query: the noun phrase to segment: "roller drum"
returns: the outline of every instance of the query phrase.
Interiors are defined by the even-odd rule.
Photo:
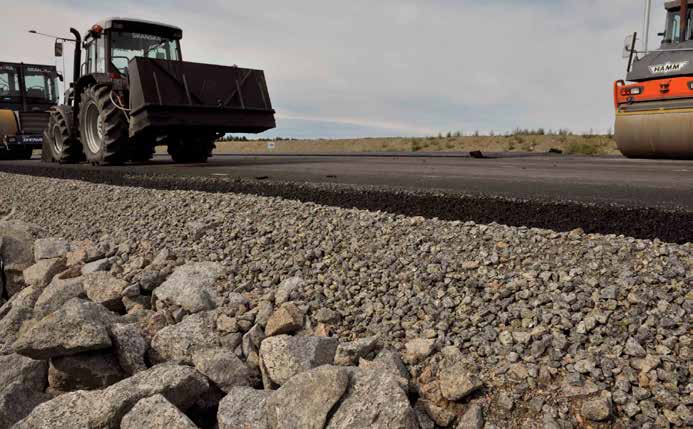
[[[627,158],[670,159],[693,159],[693,108],[680,111],[656,111],[631,113],[617,112],[615,127],[615,137],[618,148]]]

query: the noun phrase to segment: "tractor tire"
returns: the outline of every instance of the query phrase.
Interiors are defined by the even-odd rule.
[[[198,137],[190,137],[182,138],[169,142],[168,147],[168,152],[175,163],[206,163],[211,155],[212,157],[212,152],[215,147],[216,136],[212,137],[206,136],[200,136]]]
[[[129,150],[128,121],[123,111],[117,108],[111,100],[111,88],[104,85],[95,85],[84,90],[81,98],[79,120],[83,152],[87,161],[93,164],[106,165],[120,165],[128,161],[130,155]]]
[[[42,161],[47,162],[72,163],[78,163],[83,159],[82,148],[80,141],[76,136],[73,121],[73,112],[70,106],[63,105],[55,107],[50,113],[48,128],[44,132],[42,150]]]

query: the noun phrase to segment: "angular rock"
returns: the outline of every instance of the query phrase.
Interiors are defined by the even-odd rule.
[[[30,321],[33,316],[33,309],[41,291],[31,287],[27,287],[11,297],[0,309],[0,354],[6,354],[14,352],[13,345],[18,337],[24,323]]]
[[[435,339],[415,339],[408,341],[405,345],[405,352],[404,357],[406,361],[412,364],[416,364],[431,355],[435,348]]]
[[[224,271],[222,264],[212,263],[190,263],[177,268],[169,278],[155,290],[153,295],[154,299],[161,301],[169,305],[173,304],[191,313],[195,313],[215,309],[221,304],[222,300],[215,286],[216,281],[223,277]]]
[[[348,366],[358,365],[359,359],[364,358],[376,351],[379,347],[380,340],[378,335],[369,337],[360,339],[351,342],[341,343],[339,345],[336,352],[334,361],[335,365]]]
[[[315,313],[314,317],[317,322],[321,323],[330,324],[334,324],[338,323],[341,319],[340,314],[334,311],[327,308],[321,308]]]
[[[51,282],[43,291],[36,302],[34,309],[34,318],[40,319],[55,311],[59,310],[64,304],[74,298],[86,298],[87,296],[82,283],[82,277],[72,278],[63,280],[55,276]]]
[[[168,401],[164,396],[158,394],[141,400],[123,417],[120,427],[122,429],[197,429],[197,426],[184,414],[175,406]]]
[[[94,273],[99,272],[103,272],[107,271],[111,268],[112,264],[112,260],[109,258],[102,258],[104,259],[99,259],[89,263],[85,264],[82,268],[82,274],[85,275]]]
[[[397,351],[385,349],[378,353],[378,354],[374,360],[370,361],[362,359],[359,363],[359,368],[372,369],[384,372],[389,372],[398,378],[398,381],[403,390],[409,391],[409,379],[410,375],[408,369],[404,364],[400,355]]]
[[[113,311],[122,311],[124,308],[122,300],[122,293],[128,287],[128,283],[124,280],[118,279],[105,272],[95,272],[83,276],[83,286],[87,296],[92,301],[100,304]]]
[[[595,399],[588,400],[584,402],[581,408],[581,412],[582,416],[589,420],[598,422],[610,419],[612,412],[612,406],[610,396],[602,394],[603,395]]]
[[[626,342],[624,350],[625,353],[630,356],[635,357],[643,358],[647,355],[646,351],[638,341],[634,338],[630,337]]]
[[[36,407],[27,417],[17,423],[14,429],[94,428],[103,428],[114,429],[119,428],[122,418],[140,399],[160,394],[177,407],[184,410],[197,400],[197,398],[208,390],[209,386],[205,378],[193,368],[171,364],[161,364],[99,391],[78,391],[61,395]]]
[[[231,351],[222,349],[209,349],[196,352],[193,356],[193,363],[196,369],[217,385],[223,392],[228,393],[233,387],[242,386],[251,386],[256,375]]]
[[[456,429],[482,429],[484,426],[484,420],[483,411],[481,407],[476,404],[472,404],[465,412],[463,416],[459,419],[457,424]]]
[[[303,327],[304,315],[302,311],[292,302],[287,302],[275,311],[269,319],[266,325],[265,334],[268,337],[278,335],[295,333]]]
[[[263,328],[265,327],[274,310],[274,307],[271,302],[267,301],[260,301],[257,306],[257,313],[256,317],[255,322]]]
[[[267,416],[270,427],[274,429],[291,428],[322,429],[325,425],[329,413],[342,396],[348,387],[349,379],[347,369],[326,365],[296,375],[278,389],[266,402]]]
[[[66,356],[87,351],[109,348],[111,344],[107,329],[108,325],[116,321],[117,315],[110,312],[101,305],[75,298],[68,302],[59,310],[50,314],[23,331],[13,346],[17,353],[36,359],[47,359],[55,357]]]
[[[453,422],[456,417],[454,411],[448,409],[443,406],[440,406],[432,401],[425,399],[418,399],[415,409],[418,408],[423,410],[433,421],[436,425],[443,427],[448,427]]]
[[[267,378],[273,383],[281,386],[295,375],[316,367],[333,363],[338,342],[336,338],[316,337],[293,337],[286,335],[282,335],[274,337],[269,337],[262,341],[260,348],[261,369],[263,374],[263,379]]]
[[[20,381],[15,381],[0,390],[0,428],[10,428],[14,424],[29,415],[35,407],[51,399],[51,396],[43,392],[43,390],[36,390]]]
[[[440,365],[437,376],[441,393],[447,400],[454,401],[460,401],[475,391],[483,387],[483,383],[476,374],[479,373],[471,368],[469,364],[464,361],[460,352],[446,354]]]
[[[188,316],[181,322],[175,325],[165,327],[156,333],[151,344],[151,358],[153,362],[173,361],[192,365],[193,354],[201,350],[219,348],[221,344],[221,336],[215,328],[217,313],[211,310],[210,312],[202,312]]]
[[[40,232],[40,228],[35,225],[19,221],[0,221],[0,254],[4,262],[4,266],[6,278],[5,290],[10,298],[25,287],[22,275],[23,271],[34,263],[33,248],[35,240]]]
[[[217,417],[219,429],[269,429],[266,411],[266,402],[273,392],[262,390],[257,390],[250,387],[233,387],[219,404]]]
[[[259,351],[261,343],[265,338],[264,331],[260,325],[256,324],[247,332],[242,336],[242,352],[246,359],[246,363],[253,369],[259,369]]]
[[[35,360],[16,354],[0,356],[0,392],[16,381],[33,390],[42,391],[46,388],[46,378],[48,367],[47,362],[43,361]]]
[[[57,258],[53,259],[43,259],[23,271],[24,281],[27,286],[32,286],[38,289],[43,289],[50,283],[54,276],[63,271],[66,267],[65,262],[65,258]]]
[[[110,329],[110,333],[114,351],[121,368],[128,374],[133,375],[147,369],[145,361],[145,356],[147,345],[141,330],[135,323],[131,324],[114,324]]]
[[[57,238],[47,238],[43,239],[37,239],[34,243],[34,260],[39,261],[45,259],[51,259],[64,257],[70,250],[70,245],[68,241]]]
[[[67,392],[78,390],[92,390],[105,388],[124,379],[126,375],[119,365],[117,359],[108,351],[96,351],[61,357],[51,359],[48,374],[48,382],[50,387],[56,391]]]
[[[302,287],[305,283],[303,279],[299,277],[294,277],[283,280],[280,284],[277,289],[275,293],[275,305],[279,306],[291,300],[291,294],[295,291],[300,287]]]
[[[414,429],[418,428],[416,413],[411,407],[407,396],[400,386],[398,374],[382,371],[376,368],[371,369],[357,368],[350,371],[350,386],[337,409],[332,416],[327,426],[330,429],[391,428]]]

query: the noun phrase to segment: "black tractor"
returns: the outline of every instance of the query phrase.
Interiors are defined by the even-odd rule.
[[[58,74],[55,66],[4,62],[0,62],[0,159],[30,159],[34,149],[41,149],[43,136],[43,132],[49,121],[49,110],[58,104]]]
[[[180,28],[164,24],[123,18],[109,18],[93,26],[83,39],[77,29],[70,29],[76,40],[74,64],[74,80],[65,96],[65,104],[53,109],[44,136],[43,161],[70,163],[84,161],[101,165],[143,162],[152,158],[156,146],[165,146],[175,162],[186,163],[205,162],[212,153],[216,139],[227,133],[260,133],[276,126],[274,115],[263,71],[242,68],[194,63],[182,61],[181,46],[182,32]]]

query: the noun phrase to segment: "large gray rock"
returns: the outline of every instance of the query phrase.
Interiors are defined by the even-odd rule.
[[[350,386],[341,403],[331,418],[327,428],[332,429],[388,428],[418,429],[416,413],[410,405],[407,395],[401,387],[399,381],[399,373],[383,371],[378,368],[356,368],[350,371]]]
[[[27,417],[16,424],[15,429],[90,428],[94,429],[119,428],[122,419],[133,407],[141,399],[160,394],[178,408],[185,410],[208,390],[209,386],[205,378],[193,368],[171,364],[161,364],[102,390],[96,391],[79,391],[61,395],[36,407]]]
[[[355,340],[350,342],[340,343],[337,349],[335,357],[335,365],[350,366],[358,365],[359,359],[366,357],[377,350],[379,346],[379,336],[375,335],[370,337]]]
[[[261,342],[260,351],[261,368],[263,375],[263,381],[268,380],[277,385],[281,386],[295,375],[316,367],[333,363],[338,342],[336,338],[316,337],[293,337],[286,335],[282,335],[268,338]]]
[[[275,293],[275,304],[278,306],[283,305],[282,304],[291,300],[291,295],[306,283],[304,281],[301,277],[293,277],[284,280],[280,284],[277,289]]]
[[[122,418],[120,429],[197,429],[197,426],[184,414],[175,406],[168,401],[164,396],[158,394],[141,400]]]
[[[604,392],[598,397],[584,402],[581,408],[581,412],[582,416],[589,420],[600,422],[610,419],[612,415],[612,404],[610,395],[608,392]]]
[[[9,427],[29,414],[35,406],[50,399],[50,396],[43,393],[46,386],[47,362],[34,360],[15,354],[0,357],[0,427],[5,428]]]
[[[197,313],[184,318],[180,323],[160,329],[154,337],[151,344],[151,358],[153,362],[175,361],[181,363],[192,364],[192,357],[195,352],[207,349],[219,348],[222,344],[220,335],[215,328],[217,315],[215,311]]]
[[[92,390],[105,388],[122,380],[126,375],[119,365],[117,359],[108,351],[96,351],[61,357],[51,359],[48,374],[49,387],[57,391],[68,392],[78,390]]]
[[[465,412],[463,416],[459,419],[457,424],[456,429],[483,429],[485,421],[482,408],[477,404],[472,404]]]
[[[12,296],[24,288],[24,284],[22,272],[34,263],[33,247],[35,241],[41,230],[38,226],[24,222],[18,221],[0,221],[0,255],[2,256],[5,266],[6,283],[5,286],[8,296]]]
[[[441,393],[447,400],[454,401],[458,401],[463,399],[470,394],[483,387],[483,383],[477,375],[478,371],[472,368],[470,364],[464,361],[462,354],[456,349],[447,348],[445,355],[440,365],[438,372],[438,380]]]
[[[273,392],[262,390],[257,390],[250,387],[233,387],[219,404],[217,417],[219,429],[269,429],[266,412],[266,402]]]
[[[288,302],[283,304],[276,310],[274,312],[266,323],[265,334],[267,337],[284,334],[289,334],[297,332],[303,327],[304,318],[304,314],[293,302]]]
[[[44,259],[51,259],[65,257],[70,250],[70,245],[68,241],[57,238],[45,238],[43,239],[37,239],[34,243],[34,257],[37,262]]]
[[[83,284],[87,297],[92,301],[100,304],[113,311],[122,311],[124,307],[122,301],[122,292],[128,287],[128,283],[124,280],[118,279],[106,272],[96,272],[83,276]]]
[[[329,413],[345,392],[349,383],[349,377],[346,369],[327,365],[296,375],[282,386],[267,400],[266,405],[269,426],[274,429],[290,428],[303,429],[320,429],[324,428]]]
[[[230,350],[220,349],[209,349],[196,352],[193,356],[193,362],[196,369],[208,378],[223,391],[227,393],[234,387],[239,386],[251,386],[256,375]]]
[[[61,279],[57,275],[43,291],[36,302],[34,309],[34,318],[40,319],[55,311],[59,310],[65,303],[74,298],[86,298],[86,293],[83,286],[82,277],[66,279]]]
[[[175,305],[182,308],[190,313],[212,310],[221,305],[222,299],[217,290],[215,284],[224,274],[223,265],[215,263],[190,263],[177,268],[169,278],[154,291],[153,295],[156,300]]]
[[[112,264],[112,260],[109,258],[102,258],[86,264],[82,267],[81,271],[83,275],[99,272],[106,272],[111,268]]]
[[[44,259],[37,262],[23,271],[24,281],[27,286],[32,286],[38,289],[44,289],[56,275],[63,271],[66,267],[66,262],[65,258],[56,258],[52,259]]]
[[[119,316],[110,312],[101,305],[75,298],[67,303],[59,310],[50,314],[23,331],[13,346],[17,353],[36,359],[46,359],[75,354],[87,351],[109,348],[112,344],[106,327],[115,322]]]
[[[13,346],[19,335],[21,329],[24,324],[32,319],[34,306],[41,292],[41,291],[31,287],[28,287],[16,294],[0,308],[0,354],[5,354],[12,353],[14,349]]]
[[[140,328],[135,323],[129,324],[114,324],[110,329],[110,333],[114,351],[121,368],[128,374],[133,375],[147,369],[145,361],[145,355],[147,348],[147,344]]]

